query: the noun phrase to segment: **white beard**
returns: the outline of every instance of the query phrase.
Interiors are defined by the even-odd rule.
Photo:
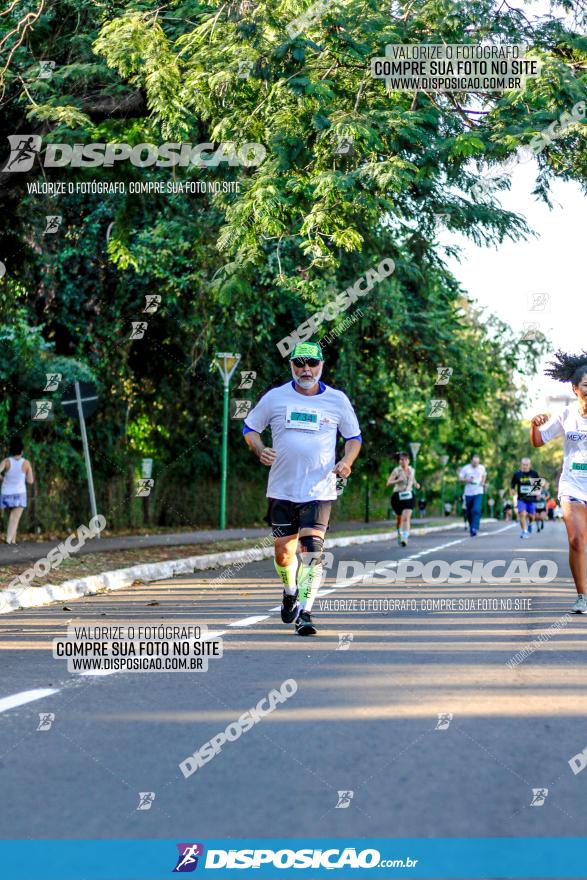
[[[294,371],[294,367],[290,364],[291,371],[292,377],[296,383],[303,389],[308,390],[312,389],[319,381],[321,377],[323,369],[323,363],[321,363],[320,368],[319,374],[317,376],[310,379],[302,379],[297,377]]]

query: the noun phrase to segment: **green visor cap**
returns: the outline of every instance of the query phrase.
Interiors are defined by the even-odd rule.
[[[297,343],[290,355],[290,360],[297,358],[312,358],[320,360],[323,360],[323,355],[321,347],[318,343],[311,342]]]

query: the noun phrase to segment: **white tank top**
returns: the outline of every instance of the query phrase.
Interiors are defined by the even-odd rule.
[[[1,484],[1,494],[6,495],[19,494],[26,493],[26,485],[25,474],[22,470],[22,465],[27,460],[23,458],[19,459],[9,457],[10,469],[3,472],[4,478]]]

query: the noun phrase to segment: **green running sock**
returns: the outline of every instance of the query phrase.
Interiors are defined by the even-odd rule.
[[[323,567],[321,563],[308,566],[300,563],[298,582],[299,594],[299,599],[301,610],[310,611],[321,583],[323,572]]]
[[[286,593],[289,595],[294,595],[296,591],[296,578],[298,566],[297,558],[288,566],[280,566],[274,558],[274,567],[282,582]]]

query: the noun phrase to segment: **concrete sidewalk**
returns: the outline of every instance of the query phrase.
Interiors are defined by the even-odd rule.
[[[263,528],[242,528],[189,531],[163,534],[118,536],[89,540],[76,554],[83,555],[89,553],[104,552],[120,550],[208,543],[218,541],[263,537],[269,534],[269,527]],[[23,562],[33,562],[46,556],[49,550],[57,545],[63,539],[42,542],[26,541],[14,545],[0,544],[0,564],[11,564]],[[393,520],[378,520],[367,523],[360,521],[345,521],[331,523],[329,534],[341,531],[367,531],[380,527],[395,527]],[[462,521],[454,517],[447,517],[443,520],[439,517],[429,517],[412,520],[413,529],[436,520],[448,524]]]

